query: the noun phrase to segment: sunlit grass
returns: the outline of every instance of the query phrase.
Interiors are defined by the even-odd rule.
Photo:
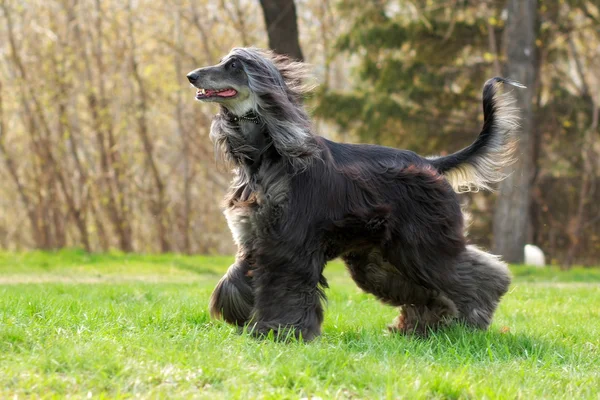
[[[513,268],[516,278],[489,332],[472,332],[458,326],[423,340],[387,334],[385,327],[398,313],[357,290],[339,262],[326,268],[331,286],[322,338],[310,344],[260,341],[236,333],[233,328],[208,318],[207,301],[215,282],[233,258],[229,257],[142,256],[117,254],[91,255],[75,251],[52,253],[0,254],[0,398],[18,396],[92,397],[233,398],[294,398],[316,396],[324,398],[598,398],[600,389],[600,270],[580,269],[564,273],[553,269]],[[47,283],[18,283],[44,275]],[[96,275],[110,279],[78,283]],[[148,276],[165,277],[165,281],[147,281]]]

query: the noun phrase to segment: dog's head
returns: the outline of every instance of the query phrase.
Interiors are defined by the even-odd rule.
[[[197,88],[196,99],[200,101],[220,103],[236,115],[241,115],[250,111],[259,111],[263,107],[284,101],[298,102],[300,98],[309,88],[304,85],[304,78],[306,74],[306,69],[303,63],[293,61],[286,57],[278,55],[272,52],[254,48],[235,48],[216,65],[200,68],[189,73],[187,77],[191,84]]]
[[[229,120],[221,113],[216,116],[211,127],[211,137],[219,148],[226,153],[231,151],[232,144],[238,154],[258,144],[253,141],[256,136],[248,132],[248,125],[253,133],[259,126],[261,135],[269,138],[280,156],[288,161],[299,170],[305,168],[320,151],[312,133],[310,120],[302,104],[303,95],[313,87],[305,84],[308,71],[305,64],[271,52],[254,48],[235,48],[216,65],[197,69],[187,75],[188,79],[197,90],[196,100],[216,102],[236,116],[241,117],[252,112],[261,125],[245,122],[241,129],[233,129]]]
[[[190,83],[197,88],[196,99],[200,101],[221,103],[233,112],[245,105],[245,108],[252,108],[251,93],[246,66],[241,58],[237,57],[234,50],[224,58],[217,65],[199,68],[189,73],[187,77]],[[249,110],[240,110],[246,112]]]

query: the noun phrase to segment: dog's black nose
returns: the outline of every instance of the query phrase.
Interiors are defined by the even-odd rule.
[[[187,79],[188,77],[189,82],[193,84],[198,78],[198,74],[195,72],[189,72],[191,73],[187,74]]]

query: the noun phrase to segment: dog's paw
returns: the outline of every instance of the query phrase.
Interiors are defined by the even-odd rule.
[[[418,329],[418,324],[411,323],[409,319],[403,314],[402,314],[397,317],[394,320],[389,326],[388,324],[388,330],[393,333],[396,333],[408,336],[426,336],[428,332],[424,328]]]

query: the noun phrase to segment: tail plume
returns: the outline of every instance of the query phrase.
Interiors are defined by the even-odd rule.
[[[504,85],[509,85],[520,88],[526,88],[521,83],[504,78],[496,77],[487,81],[483,88],[483,100],[484,122],[482,130],[476,140],[469,146],[451,155],[429,159],[433,166],[443,174],[457,192],[478,191],[482,189],[492,190],[491,185],[500,181],[506,177],[503,168],[515,162],[513,157],[517,132],[519,127],[519,110],[514,106],[515,100],[508,91],[499,95],[499,88]]]

